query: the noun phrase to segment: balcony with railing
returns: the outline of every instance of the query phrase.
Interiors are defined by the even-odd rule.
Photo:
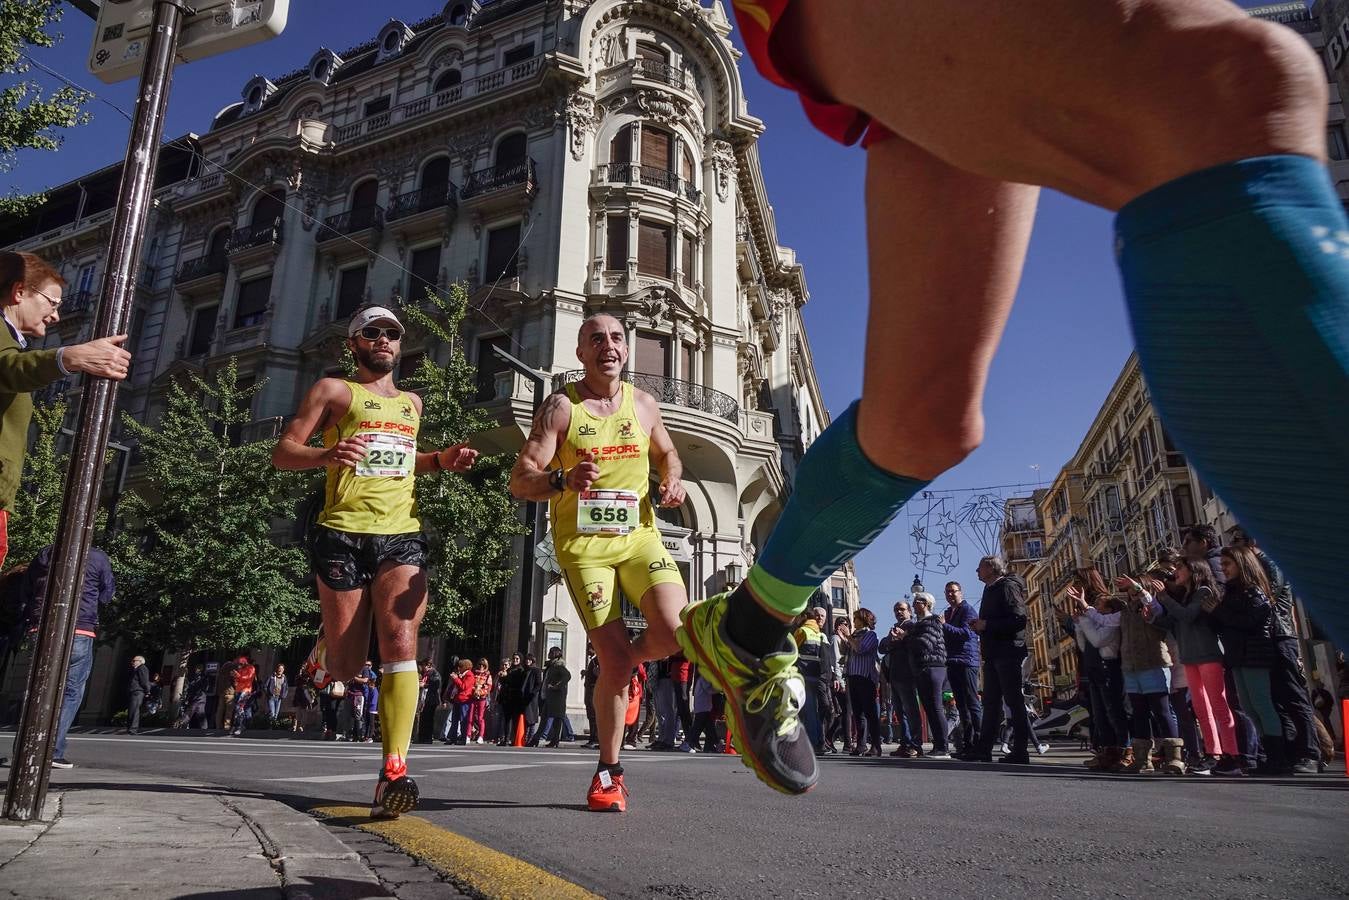
[[[484,96],[532,79],[540,71],[543,56],[536,56],[527,60],[500,68],[435,94],[413,100],[393,108],[336,128],[335,143],[341,148],[374,138],[405,123],[420,119],[469,99]]]
[[[361,249],[366,251],[373,249],[374,245],[383,229],[385,221],[385,210],[379,205],[370,205],[356,208],[325,218],[316,235],[316,242],[321,245],[326,243],[338,241],[349,246],[358,244]]]
[[[460,195],[466,201],[508,191],[511,195],[521,191],[526,198],[532,198],[537,189],[535,161],[531,158],[489,167],[475,171],[469,174]]]
[[[738,402],[732,397],[722,392],[693,383],[662,376],[639,373],[625,372],[621,378],[652,395],[658,402],[706,413],[735,424],[740,425],[740,410]],[[584,376],[584,370],[569,370],[554,376],[554,390],[559,389],[569,383],[580,381]]]
[[[186,261],[175,275],[175,287],[185,293],[209,292],[223,287],[224,278],[229,264],[228,257],[224,254],[209,254]]]
[[[232,233],[226,244],[226,254],[236,265],[247,264],[275,255],[282,242],[283,230],[280,219],[270,224],[240,227]]]
[[[645,166],[640,163],[609,163],[596,169],[595,178],[601,184],[631,184],[651,187],[678,195],[696,206],[703,202],[703,192],[694,187],[693,183],[660,166]]]
[[[401,194],[393,198],[385,215],[385,221],[392,222],[421,213],[446,208],[453,209],[457,207],[459,192],[454,184],[423,187],[419,189]]]
[[[92,290],[86,289],[72,292],[64,295],[59,308],[59,314],[62,322],[71,321],[87,313],[94,308],[98,297]]]
[[[636,83],[652,83],[682,91],[687,91],[693,88],[692,81],[684,71],[664,61],[639,57],[626,61],[601,72],[598,77],[598,87],[603,92],[612,89],[625,89]]]

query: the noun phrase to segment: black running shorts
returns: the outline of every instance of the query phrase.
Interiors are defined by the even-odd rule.
[[[371,582],[382,564],[410,565],[425,569],[428,557],[428,545],[424,534],[419,532],[396,534],[367,534],[338,531],[320,525],[313,528],[309,543],[311,564],[317,576],[332,590],[349,591],[364,587]]]

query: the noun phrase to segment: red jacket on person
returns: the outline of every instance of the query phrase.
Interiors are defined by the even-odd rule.
[[[459,703],[467,703],[473,699],[475,680],[475,674],[471,671],[467,671],[459,675],[453,677],[456,687],[454,695],[455,701]]]

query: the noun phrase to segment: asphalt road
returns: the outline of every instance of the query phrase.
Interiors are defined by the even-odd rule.
[[[1055,750],[1050,764],[1006,768],[949,762],[831,758],[824,763],[820,786],[802,798],[783,797],[765,787],[734,757],[638,752],[624,754],[631,802],[627,815],[588,813],[583,800],[596,756],[581,750],[414,747],[409,768],[421,785],[420,817],[539,866],[606,896],[725,900],[774,896],[899,898],[1102,897],[1349,898],[1349,780],[1340,774],[1282,780],[1093,776],[1074,764],[1082,756]],[[77,783],[81,766],[178,776],[271,795],[303,809],[330,804],[369,804],[379,760],[378,745],[168,734],[158,735],[73,734],[68,755],[78,766],[60,777]]]

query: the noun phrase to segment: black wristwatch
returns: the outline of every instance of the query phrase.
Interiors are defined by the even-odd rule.
[[[550,473],[549,480],[550,487],[557,492],[565,492],[566,486],[566,473],[564,469],[560,467]]]

